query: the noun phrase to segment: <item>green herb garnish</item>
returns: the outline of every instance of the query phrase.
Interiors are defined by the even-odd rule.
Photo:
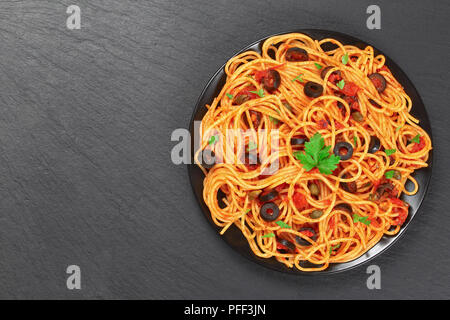
[[[253,150],[257,148],[257,144],[253,141],[249,141],[247,151],[249,151]]]
[[[282,221],[277,221],[276,224],[278,225],[282,228],[291,228],[291,226]]]
[[[343,89],[345,85],[345,83],[344,79],[343,79],[339,81],[336,85],[338,88]]]
[[[230,99],[234,98],[233,97],[233,95],[228,93],[226,93],[226,96]]]
[[[320,70],[322,67],[323,66],[317,63],[314,63],[317,69]]]
[[[271,233],[267,234],[261,237],[264,238],[270,238],[275,237],[275,234],[274,233]]]
[[[301,78],[303,74],[298,75],[296,78],[295,78],[290,81],[294,82],[298,80],[301,82],[303,82],[305,81]]]
[[[397,126],[396,128],[396,132],[397,132],[404,126]]]
[[[341,60],[344,65],[346,65],[348,63],[349,57],[347,52],[344,56],[343,55]]]
[[[278,124],[279,122],[279,120],[278,119],[271,116],[269,116],[269,120],[275,124]]]
[[[386,149],[385,152],[387,156],[389,156],[395,153],[396,151],[396,149]]]
[[[357,144],[357,139],[356,134],[355,136],[353,136],[354,145],[356,148]]]
[[[394,177],[395,173],[395,172],[394,170],[390,170],[386,172],[385,173],[385,177],[388,179],[392,179]]]
[[[262,88],[257,91],[250,91],[250,93],[252,93],[256,94],[261,98],[265,97],[264,96],[264,91]]]
[[[414,142],[418,144],[420,143],[420,134],[417,134],[412,140],[411,138],[411,142]]]
[[[218,139],[216,136],[211,136],[209,140],[208,141],[209,145],[211,145],[215,143]]]
[[[370,225],[371,221],[370,220],[369,221],[367,216],[362,217],[355,213],[353,216],[353,221],[354,223],[359,222],[360,222],[366,225]]]
[[[318,168],[320,173],[325,174],[331,174],[333,170],[335,170],[340,160],[340,157],[329,153],[331,146],[325,146],[324,140],[320,133],[316,133],[310,140],[311,141],[305,143],[305,152],[303,153],[299,151],[294,152],[294,157],[302,163],[303,167],[306,171],[309,171],[316,167]]]

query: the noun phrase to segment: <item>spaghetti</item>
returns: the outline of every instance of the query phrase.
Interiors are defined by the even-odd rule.
[[[225,66],[226,82],[202,119],[202,142],[194,157],[205,174],[203,197],[215,224],[222,227],[221,235],[233,224],[241,230],[254,254],[263,258],[275,257],[280,263],[304,271],[318,271],[326,269],[330,263],[343,263],[357,258],[374,246],[383,236],[397,234],[407,218],[409,205],[398,198],[403,194],[412,195],[418,191],[418,184],[412,175],[415,170],[427,166],[427,160],[432,147],[430,137],[418,124],[419,120],[411,116],[412,101],[386,65],[384,55],[375,55],[372,47],[360,48],[329,38],[318,41],[298,32],[267,38],[262,47],[262,53],[248,51],[231,58]],[[229,138],[227,134],[232,130],[250,133]],[[208,165],[201,161],[207,152],[214,161]],[[412,181],[412,191],[405,188],[406,181]],[[268,173],[272,163],[277,163],[276,169]],[[276,142],[271,138],[273,132],[279,136]],[[223,162],[216,160],[224,154]]]

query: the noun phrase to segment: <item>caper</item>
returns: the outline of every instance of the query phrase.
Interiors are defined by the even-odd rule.
[[[399,171],[395,170],[394,171],[393,179],[394,178],[398,180],[401,180],[401,173]]]
[[[309,190],[311,194],[311,195],[318,196],[320,194],[320,190],[317,184],[313,183],[312,183],[308,185]]]
[[[291,113],[292,111],[292,106],[287,102],[283,102],[284,107],[290,111]]]
[[[364,117],[363,116],[360,112],[356,111],[357,112],[353,112],[352,115],[353,119],[358,122],[362,122],[364,121]]]
[[[310,218],[314,219],[318,219],[319,218],[323,215],[323,211],[321,210],[315,210],[310,213]]]

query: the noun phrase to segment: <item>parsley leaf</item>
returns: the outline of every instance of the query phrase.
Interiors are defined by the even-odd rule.
[[[291,228],[291,226],[282,221],[277,221],[276,224],[278,225],[282,228]]]
[[[317,63],[314,63],[317,69],[319,70],[323,67],[319,64]]]
[[[326,146],[323,138],[320,133],[316,133],[309,141],[305,143],[305,152],[301,153],[298,151],[293,154],[296,159],[300,160],[301,163],[306,171],[309,171],[316,167],[318,168],[320,173],[325,174],[331,174],[333,170],[335,170],[340,160],[340,157],[329,153],[331,146]]]
[[[271,233],[267,234],[261,237],[264,238],[268,238],[275,237],[275,234],[274,233]]]
[[[209,145],[211,145],[215,143],[218,139],[216,136],[211,136],[209,140],[208,141]]]
[[[357,139],[356,134],[355,136],[353,136],[354,145],[356,148],[357,144]]]
[[[404,126],[399,126],[397,127],[396,128],[396,132],[397,132]]]
[[[271,116],[269,116],[269,120],[275,124],[278,124],[279,122],[279,120],[278,119]]]
[[[349,57],[347,52],[344,56],[343,55],[341,60],[344,65],[346,65],[348,63]]]
[[[294,82],[298,80],[301,82],[305,82],[304,81],[301,77],[303,76],[303,73],[299,75],[295,78],[290,81]]]
[[[341,80],[335,85],[342,90],[344,88],[345,84],[345,83],[344,79]]]
[[[262,88],[257,91],[250,91],[250,93],[254,93],[258,95],[261,99],[262,98],[264,97],[264,91]]]
[[[412,140],[411,138],[411,142],[414,142],[418,144],[420,143],[420,134],[417,134]]]
[[[370,225],[371,221],[370,220],[369,221],[367,216],[362,217],[355,213],[353,216],[353,221],[354,223],[359,222],[360,222],[366,225]]]
[[[386,149],[385,152],[387,156],[389,156],[395,153],[396,151],[396,149]]]
[[[257,144],[253,141],[249,141],[247,151],[249,151],[253,150],[257,148]]]
[[[233,95],[228,93],[226,93],[226,96],[230,99],[234,98],[233,97]]]
[[[392,179],[394,176],[395,172],[394,170],[390,170],[386,172],[385,173],[385,177],[388,179]]]

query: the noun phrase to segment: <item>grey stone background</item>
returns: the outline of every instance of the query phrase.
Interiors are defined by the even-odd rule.
[[[449,74],[450,64],[449,1],[245,1],[241,0],[219,1],[196,0],[184,1],[79,0],[65,1],[2,1],[0,5],[0,298],[54,298],[245,299],[450,298],[450,244],[449,177],[450,137]],[[366,265],[344,273],[328,276],[294,276],[271,271],[244,259],[225,244],[205,220],[192,194],[185,166],[174,166],[170,160],[170,134],[176,128],[187,127],[196,100],[211,75],[238,49],[266,35],[298,28],[315,28],[335,30],[361,38],[381,49],[400,65],[416,86],[424,101],[431,119],[435,145],[433,177],[427,198],[405,235],[389,250],[372,262],[382,269],[382,290],[366,289]],[[82,291],[66,290],[66,266],[78,264],[82,271]],[[70,31],[66,27],[66,8],[70,3],[81,6],[82,29]],[[366,7],[377,3],[382,9],[382,30],[366,29]]]

